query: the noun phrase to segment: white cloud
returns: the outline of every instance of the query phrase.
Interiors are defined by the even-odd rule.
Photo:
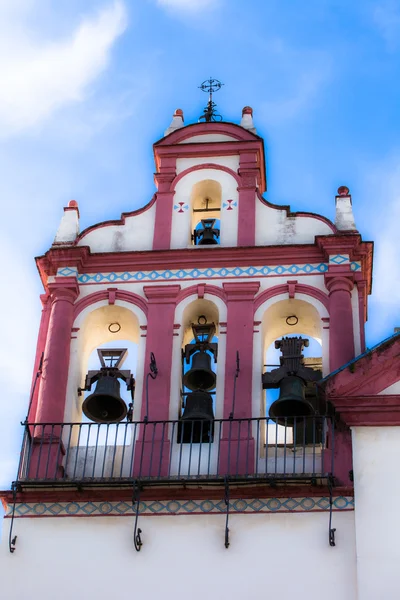
[[[387,44],[389,49],[392,50],[398,45],[400,32],[400,7],[397,0],[384,0],[374,5],[372,17],[374,22]]]
[[[373,167],[366,178],[366,204],[375,207],[366,217],[377,225],[374,229],[375,233],[373,283],[372,295],[369,303],[379,314],[370,325],[373,332],[388,329],[388,333],[396,326],[400,326],[400,246],[398,238],[398,224],[400,220],[400,153],[388,159],[382,164]],[[370,195],[371,201],[367,202]]]
[[[123,4],[117,0],[105,7],[93,16],[84,18],[72,33],[65,39],[53,41],[44,41],[37,31],[32,30],[27,23],[27,3],[19,0],[13,10],[0,3],[0,79],[2,83],[2,92],[0,96],[0,135],[8,135],[38,125],[49,117],[58,109],[66,105],[84,100],[88,92],[89,87],[109,64],[111,47],[127,26],[126,10]]]
[[[262,103],[262,112],[267,123],[273,125],[295,118],[301,113],[311,111],[313,106],[313,101],[317,98],[328,78],[328,72],[322,69],[315,69],[303,73],[293,78],[292,89],[290,89],[276,99],[266,101]]]
[[[174,10],[189,12],[196,12],[215,7],[219,4],[219,0],[157,0],[157,4],[162,7]]]

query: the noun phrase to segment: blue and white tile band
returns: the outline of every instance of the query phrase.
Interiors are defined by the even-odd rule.
[[[238,278],[257,277],[257,278],[283,275],[314,274],[322,274],[328,271],[328,263],[323,263],[313,264],[308,263],[304,264],[281,265],[273,266],[205,268],[166,270],[140,271],[105,272],[77,274],[76,269],[67,267],[58,269],[57,277],[66,277],[77,276],[77,280],[81,284],[98,283],[107,282],[111,283],[120,282],[184,280]],[[361,266],[360,262],[351,262],[350,267],[353,272],[361,270]]]
[[[122,501],[115,501],[111,502],[65,502],[43,503],[17,503],[15,507],[15,518],[43,517],[72,516],[133,516],[135,512],[131,503]],[[232,499],[230,505],[230,512],[243,513],[310,512],[329,511],[329,497],[303,497],[299,498],[285,497],[287,498],[243,499]],[[220,514],[226,512],[225,500],[199,500],[141,501],[139,508],[141,516],[160,515]],[[346,510],[354,510],[354,498],[350,496],[335,496],[333,500],[333,509],[337,511]],[[6,517],[10,519],[13,507],[10,503]]]

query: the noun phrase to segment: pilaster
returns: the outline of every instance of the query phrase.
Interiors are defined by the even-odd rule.
[[[168,164],[161,172],[154,175],[155,181],[158,188],[156,203],[156,210],[153,243],[153,250],[166,250],[170,248],[172,222],[173,204],[173,200],[175,192],[171,187],[173,181],[175,177],[175,165],[173,166]]]
[[[144,363],[141,420],[156,421],[165,421],[169,419],[170,390],[171,386],[172,353],[174,329],[174,319],[177,296],[180,290],[180,285],[155,285],[144,287],[144,292],[148,300],[148,314],[146,348],[146,353]],[[134,464],[134,476],[164,475],[168,467],[170,444],[168,437],[168,431],[165,427],[148,424],[142,426],[136,446]],[[149,378],[148,385],[148,403],[147,400],[146,381],[149,371],[150,354],[153,353],[157,362],[158,373],[155,379]]]
[[[252,417],[252,382],[253,360],[254,299],[260,287],[260,282],[249,282],[227,283],[223,284],[227,299],[227,330],[225,376],[224,418],[228,419],[232,412],[234,419],[248,419]],[[224,425],[222,435],[220,453],[220,472],[230,473],[231,468],[242,473],[250,472],[254,464],[254,440],[251,429],[247,421],[241,424],[229,422]],[[235,376],[237,364],[236,359],[238,351],[239,355],[240,369],[237,379]],[[230,465],[230,457],[236,457],[240,448],[240,456],[239,465],[236,459]],[[234,395],[235,403],[233,408]],[[242,441],[247,439],[247,443]]]

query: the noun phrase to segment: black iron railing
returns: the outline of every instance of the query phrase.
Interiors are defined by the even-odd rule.
[[[211,422],[203,421],[177,421],[122,422],[117,424],[69,423],[24,424],[24,434],[17,483],[28,485],[82,483],[88,484],[127,483],[139,480],[157,484],[200,480],[210,482],[229,479],[236,481],[268,480],[301,481],[331,476],[333,472],[333,428],[329,417],[315,416],[282,420],[282,426],[269,418],[215,420]]]

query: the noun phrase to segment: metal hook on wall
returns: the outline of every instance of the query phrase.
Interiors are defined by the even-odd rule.
[[[329,500],[329,545],[332,547],[336,546],[335,535],[336,529],[332,527],[332,523],[333,501],[333,479],[331,476],[328,478]]]
[[[225,535],[225,542],[224,544],[226,549],[228,549],[230,544],[229,537],[229,511],[230,507],[229,490],[229,483],[227,479],[225,477],[225,495],[224,499],[226,506],[226,514]]]
[[[13,498],[13,506],[10,526],[9,537],[9,549],[10,553],[14,553],[17,539],[17,538],[16,534],[13,538],[13,529],[15,513],[16,500],[16,496],[17,490],[15,484],[12,484]]]
[[[143,420],[146,424],[148,422],[149,408],[149,400],[148,387],[149,377],[154,380],[157,377],[158,373],[158,369],[154,353],[152,351],[150,354],[150,358],[149,371],[146,377],[146,414]]]
[[[133,538],[135,550],[139,553],[143,544],[141,537],[142,530],[138,526],[138,522],[140,503],[140,486],[136,481],[134,486],[132,503],[134,507],[136,503],[135,514],[134,534]]]
[[[239,375],[240,369],[240,362],[239,351],[237,351],[236,354],[236,368],[234,376],[233,398],[232,406],[232,410],[229,416],[229,419],[233,419],[234,417],[235,404],[236,396],[236,381]]]

